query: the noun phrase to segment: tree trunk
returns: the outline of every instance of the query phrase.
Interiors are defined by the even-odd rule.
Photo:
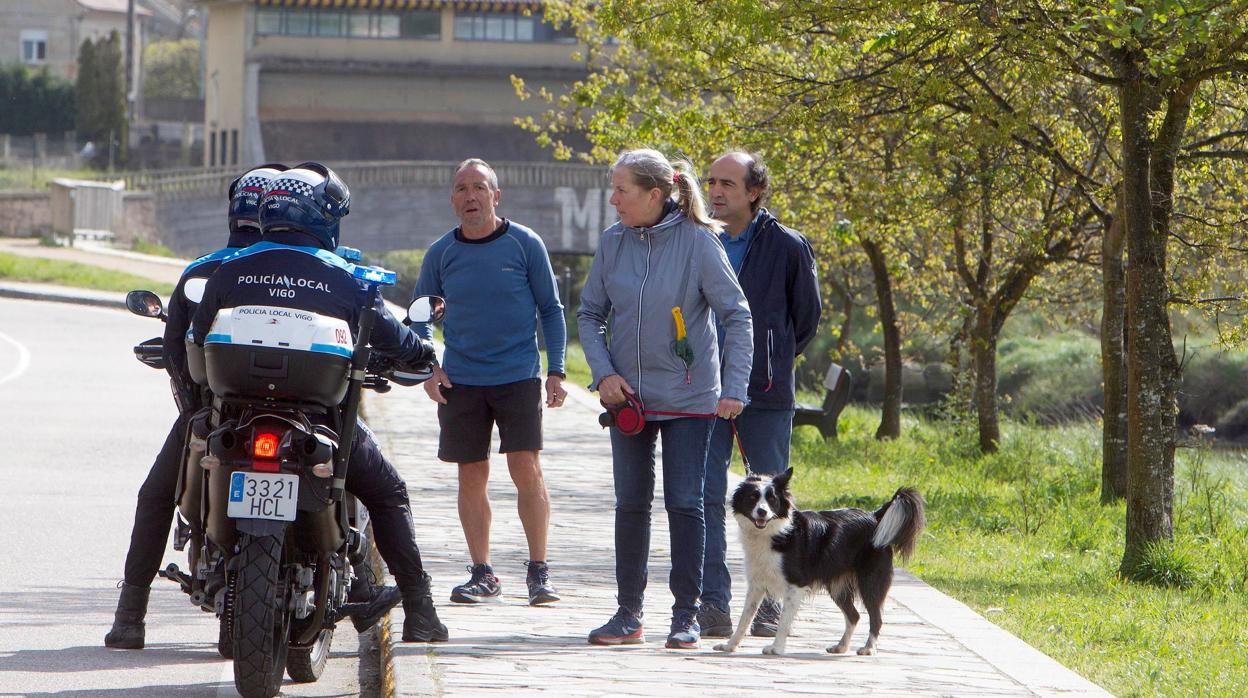
[[[885,358],[885,383],[881,422],[875,435],[878,440],[900,437],[900,413],[902,397],[902,365],[899,327],[892,293],[890,276],[882,253],[876,243],[865,237],[860,237],[860,242],[869,259],[873,275],[884,338]]]
[[[998,334],[994,326],[994,309],[990,307],[981,307],[976,310],[975,322],[972,338],[972,351],[975,370],[975,383],[974,400],[977,416],[980,450],[985,453],[993,453],[998,450],[1000,441],[1000,428],[998,416],[996,364]]]
[[[845,364],[844,353],[847,345],[852,323],[854,307],[854,300],[847,284],[842,284],[834,278],[829,278],[828,280],[834,292],[840,300],[844,317],[834,350],[837,357],[837,363]]]
[[[1124,353],[1126,349],[1125,296],[1125,271],[1123,263],[1125,216],[1123,208],[1123,193],[1119,191],[1113,219],[1104,231],[1102,242],[1103,303],[1101,329],[1101,351],[1104,396],[1102,477],[1101,504],[1109,504],[1125,497],[1127,489],[1127,434],[1125,360]]]
[[[1150,119],[1156,110],[1156,99],[1132,57],[1124,59],[1126,79],[1119,89],[1123,148],[1124,200],[1128,262],[1126,277],[1127,331],[1130,341],[1127,347],[1127,404],[1128,476],[1125,549],[1120,571],[1130,577],[1148,544],[1173,538],[1172,510],[1176,404],[1178,369],[1167,311],[1168,285],[1166,270],[1168,214],[1159,217],[1157,207],[1169,193],[1158,190],[1158,169],[1165,169],[1167,164],[1156,160],[1150,136]]]

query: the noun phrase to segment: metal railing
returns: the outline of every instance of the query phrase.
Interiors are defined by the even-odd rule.
[[[385,161],[381,162],[360,162],[328,163],[352,189],[375,187],[449,187],[456,163],[444,161]],[[231,180],[242,172],[236,167],[216,167],[212,168],[192,168],[123,173],[116,176],[124,180],[127,190],[147,191],[168,198],[223,195]],[[567,163],[492,162],[503,188],[532,187],[571,187],[576,188],[601,187],[608,181],[607,168],[603,166]]]

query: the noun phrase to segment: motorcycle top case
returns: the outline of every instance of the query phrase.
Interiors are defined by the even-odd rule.
[[[260,397],[314,403],[331,408],[341,402],[347,390],[349,365],[353,349],[350,328],[347,321],[307,311],[273,306],[252,306],[220,309],[203,344],[207,383],[214,394],[225,397]]]

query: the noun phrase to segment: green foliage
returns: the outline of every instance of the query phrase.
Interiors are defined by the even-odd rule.
[[[76,262],[26,257],[0,252],[0,279],[44,283],[96,290],[124,292],[142,288],[167,296],[174,290],[172,285],[132,274],[102,268]]]
[[[93,42],[89,39],[83,41],[79,51],[77,80],[75,90],[77,109],[77,129],[80,136],[103,144],[103,151],[107,153],[109,136],[121,142],[125,142],[126,112],[124,69],[124,57],[120,35],[114,30],[108,37],[98,39]]]
[[[156,41],[147,45],[143,52],[144,82],[143,88],[145,97],[171,99],[194,99],[200,97],[200,42],[194,38],[168,41]]]
[[[1181,449],[1178,459],[1175,542],[1154,552],[1148,568],[1165,587],[1119,579],[1124,515],[1124,505],[1099,505],[1100,459],[1099,431],[1089,424],[1046,428],[1004,421],[1002,449],[994,455],[979,455],[974,433],[953,424],[905,416],[904,438],[886,443],[873,439],[877,414],[852,406],[842,416],[839,442],[824,442],[813,428],[797,428],[792,442],[797,503],[806,510],[851,506],[874,509],[900,485],[916,486],[927,500],[929,526],[911,562],[911,571],[1081,674],[1120,696],[1236,696],[1248,693],[1248,669],[1241,660],[1248,633],[1241,620],[1248,612],[1248,455],[1210,450]],[[1196,482],[1219,483],[1227,496],[1205,500]],[[1211,535],[1204,502],[1210,500],[1220,522]]]
[[[1100,370],[1099,344],[1096,338],[1083,334],[1064,333],[1051,335],[1041,339],[1025,337],[1008,338],[999,343],[998,392],[1006,398],[1006,409],[1011,414],[1028,417],[1046,423],[1085,419],[1097,414],[1103,401]]]
[[[416,284],[418,280],[425,253],[424,249],[411,249],[407,250],[394,250],[383,253],[377,257],[375,264],[397,273],[397,284],[383,287],[383,295],[385,299],[404,307],[411,302]]]
[[[45,67],[34,71],[19,62],[7,65],[0,65],[0,106],[0,132],[18,136],[24,136],[36,133],[60,133],[74,128],[75,120],[74,87],[68,81],[52,76]]]

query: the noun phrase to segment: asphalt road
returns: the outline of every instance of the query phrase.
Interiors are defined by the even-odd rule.
[[[0,547],[0,696],[234,696],[232,668],[216,654],[216,617],[194,609],[172,581],[155,580],[147,620],[146,649],[138,651],[107,650],[102,641],[112,621],[137,492],[173,420],[174,410],[166,376],[135,361],[130,346],[162,332],[161,323],[116,310],[0,298]],[[357,637],[348,623],[339,627],[329,668],[318,684],[285,684],[282,695],[347,696],[358,694]],[[164,560],[186,566],[185,557],[170,548]]]

